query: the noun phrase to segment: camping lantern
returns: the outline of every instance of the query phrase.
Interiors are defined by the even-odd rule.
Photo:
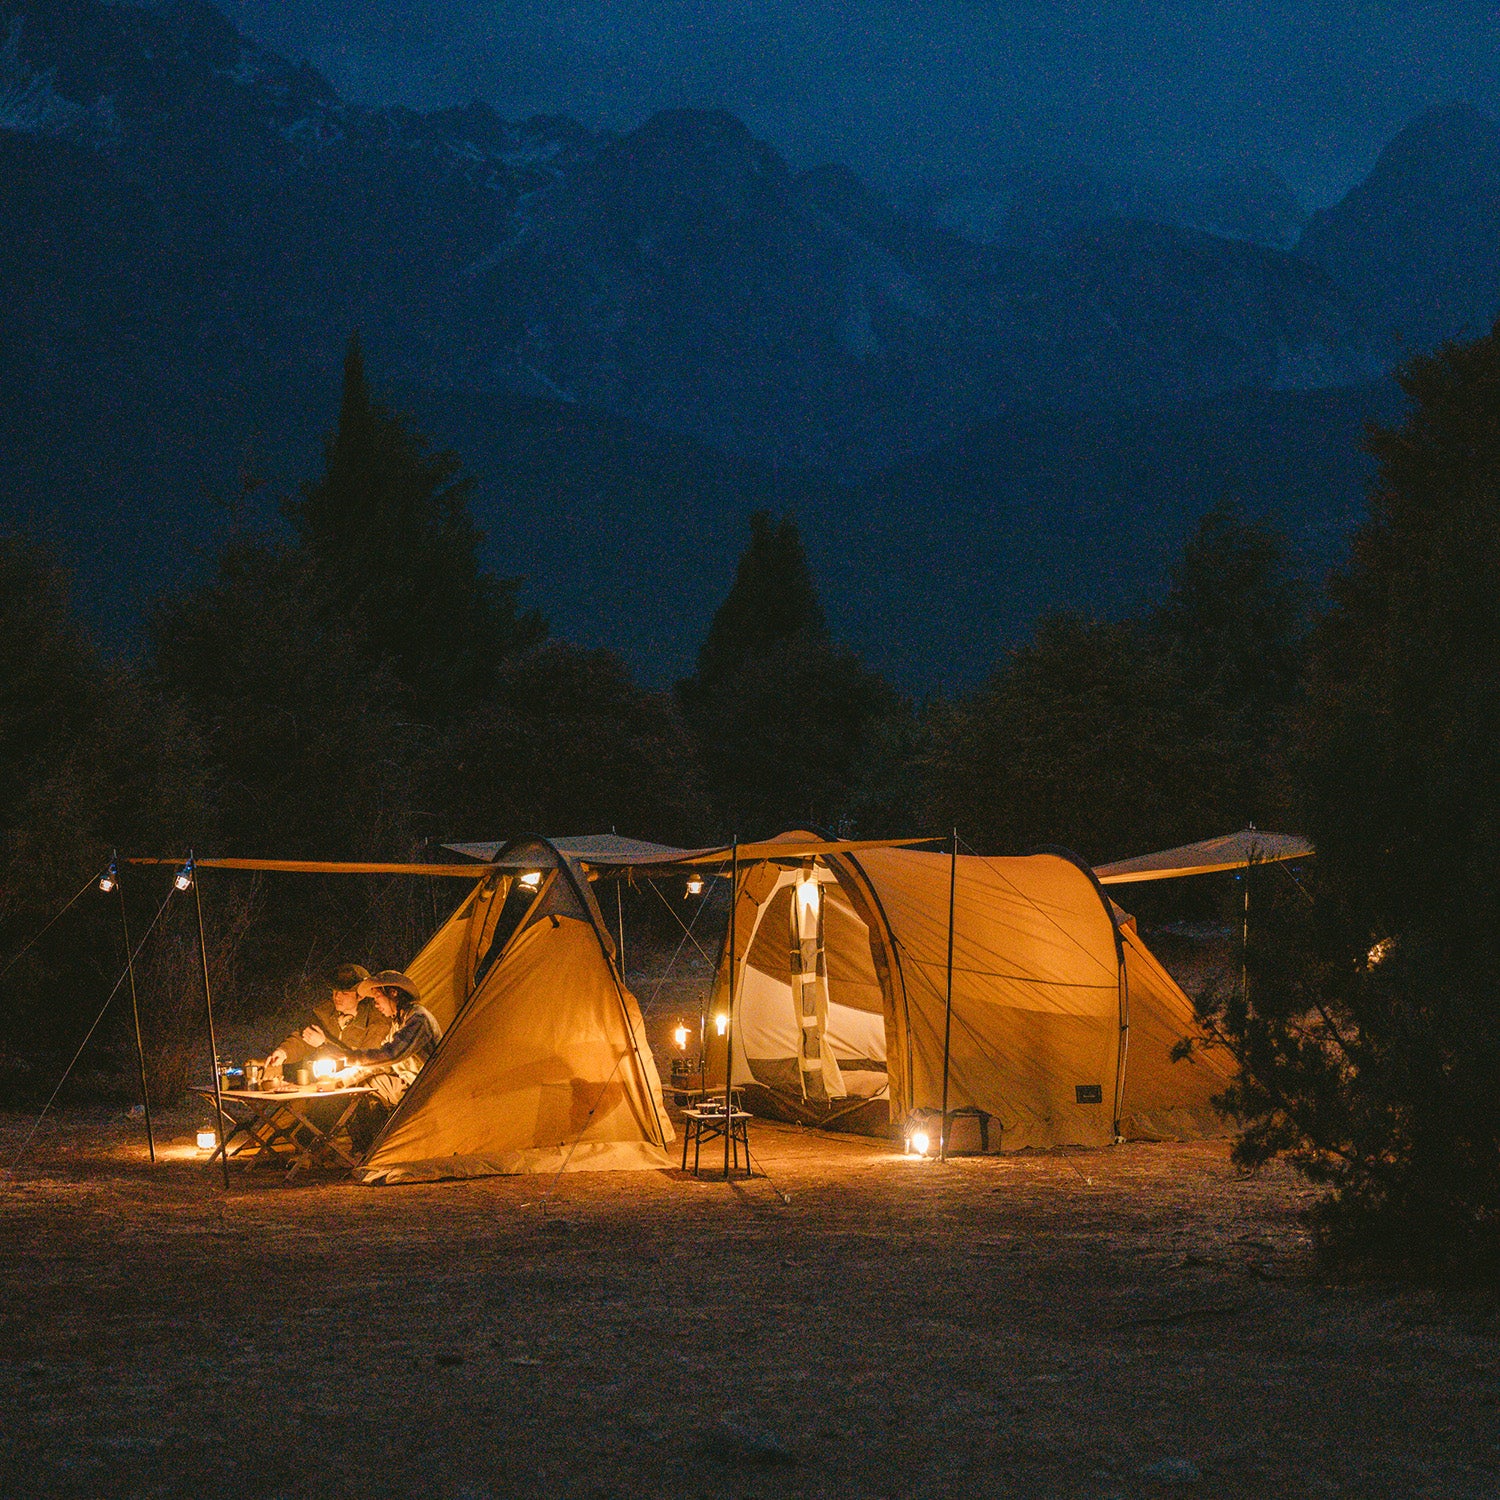
[[[694,873],[688,877],[686,884],[686,897],[698,896],[704,889],[704,880],[700,874]]]
[[[194,879],[194,861],[190,858],[177,874],[174,880],[175,889],[184,893],[192,887]]]
[[[99,879],[99,890],[107,895],[116,889],[118,882],[118,871],[117,864],[113,859],[106,873]]]
[[[729,1018],[726,1013],[721,1012],[715,1015],[715,1020],[716,1032],[721,1037],[725,1036],[728,1030]]]
[[[796,888],[800,914],[809,925],[817,920],[820,898],[819,886],[815,876],[809,873],[805,878],[800,878],[797,882]],[[804,932],[808,930],[805,926]]]
[[[210,1129],[200,1129],[196,1134],[196,1144],[198,1149],[202,1151],[212,1151],[218,1144],[216,1131]]]
[[[529,871],[522,874],[519,878],[519,884],[529,891],[534,893],[538,890],[541,879],[541,871]]]
[[[908,1150],[920,1157],[926,1157],[931,1144],[929,1135],[924,1131],[918,1131],[914,1132],[907,1137]]]
[[[338,1061],[331,1057],[317,1057],[312,1060],[312,1074],[315,1079],[332,1077],[338,1070]]]
[[[673,1032],[675,1043],[679,1050],[685,1051],[688,1039],[688,1029],[686,1025],[679,1023]]]

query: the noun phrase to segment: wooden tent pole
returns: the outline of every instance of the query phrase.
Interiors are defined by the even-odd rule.
[[[732,845],[731,866],[731,908],[729,930],[729,961],[728,1011],[726,1030],[726,1063],[724,1141],[724,1174],[727,1182],[730,1172],[730,1154],[732,1138],[732,1056],[735,985],[737,968],[736,923],[738,888],[738,840],[736,835]]]
[[[948,1137],[949,1066],[950,1061],[953,985],[954,943],[956,896],[956,879],[958,848],[958,832],[955,826],[952,835],[952,846],[950,866],[950,889],[947,949],[945,1020],[942,1084],[942,1116],[940,1129],[939,1158],[946,1160]]]
[[[202,909],[199,873],[193,866],[193,887],[200,947],[200,955],[214,1086],[214,1095],[217,1114],[216,1127],[225,1191],[230,1187],[226,1141],[224,1134],[224,1118],[209,969],[206,952],[206,941]],[[193,855],[189,850],[189,864],[193,865]]]
[[[155,1163],[154,1135],[145,1064],[132,950],[123,886],[123,882],[117,879],[116,884],[119,895],[122,925],[130,987],[135,1040],[137,1051],[143,1110],[148,1139],[148,1149],[151,1162]]]

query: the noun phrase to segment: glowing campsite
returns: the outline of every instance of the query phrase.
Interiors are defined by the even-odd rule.
[[[1223,1051],[1180,1048],[1198,1034],[1192,1005],[1087,867],[1063,850],[1001,859],[911,846],[932,840],[848,841],[793,832],[762,842],[690,851],[606,836],[449,846],[474,863],[381,868],[475,882],[403,975],[431,1019],[435,1041],[424,1065],[407,1077],[366,1150],[340,1149],[326,1125],[312,1127],[360,1181],[371,1185],[501,1174],[669,1168],[678,1136],[637,998],[629,989],[597,892],[611,883],[688,879],[702,911],[718,894],[724,917],[717,967],[699,1002],[697,1087],[674,1086],[690,1134],[723,1141],[726,1162],[742,1134],[750,1170],[748,1128],[717,1130],[722,1118],[759,1117],[895,1139],[917,1155],[953,1155],[1211,1136],[1224,1130],[1213,1103],[1233,1079]],[[267,1144],[257,1090],[215,1083],[214,1105],[226,1125],[221,1160],[273,1161],[282,1146],[298,1151],[296,1127]],[[187,875],[213,868],[362,873],[368,867],[288,861],[198,860]],[[320,1094],[368,1082],[368,1072],[326,1056]]]

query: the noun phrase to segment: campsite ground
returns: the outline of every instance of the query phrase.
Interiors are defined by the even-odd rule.
[[[590,1174],[370,1189],[333,1177],[292,1183],[237,1177],[227,1196],[192,1148],[193,1112],[169,1116],[165,1160],[148,1165],[140,1125],[108,1112],[72,1112],[48,1122],[0,1196],[0,1496],[333,1496],[714,1496],[1323,1497],[1500,1497],[1500,1326],[1492,1314],[1416,1292],[1335,1284],[1319,1276],[1297,1216],[1308,1190],[1285,1170],[1241,1179],[1222,1144],[1162,1145],[938,1163],[902,1159],[885,1143],[756,1124],[752,1140],[763,1175],[735,1186],[668,1173]],[[682,968],[633,976],[660,1057],[704,977]],[[9,1162],[30,1121],[0,1114],[0,1162]]]
[[[190,1115],[170,1119],[168,1160],[150,1169],[135,1124],[77,1112],[46,1128],[32,1160],[0,1188],[0,1487],[3,1495],[842,1496],[1494,1496],[1500,1492],[1500,1343],[1494,1323],[1419,1294],[1328,1284],[1315,1274],[1295,1213],[1303,1191],[1283,1172],[1240,1180],[1221,1145],[1161,1145],[941,1164],[902,1160],[883,1144],[759,1125],[753,1141],[767,1176],[736,1187],[670,1173],[570,1175],[554,1186],[533,1178],[369,1190],[340,1181],[237,1180],[227,1196],[189,1148]],[[0,1118],[0,1148],[8,1161],[26,1121]]]

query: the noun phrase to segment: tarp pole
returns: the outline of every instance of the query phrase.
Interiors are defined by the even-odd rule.
[[[623,926],[623,913],[622,880],[618,877],[615,882],[617,901],[617,920],[619,955],[619,971],[623,977],[625,971],[625,938]]]
[[[955,826],[952,835],[952,847],[950,865],[950,889],[946,971],[946,989],[942,1087],[942,1116],[940,1129],[939,1158],[946,1160],[948,1125],[949,1073],[953,992],[954,937],[956,900],[956,878],[958,851],[958,832]]]
[[[117,879],[116,884],[119,895],[122,925],[130,987],[135,1040],[137,1051],[143,1110],[148,1140],[148,1149],[151,1162],[155,1163],[154,1135],[145,1064],[133,960],[123,882]]]
[[[1252,866],[1247,862],[1241,877],[1244,883],[1242,930],[1242,999],[1248,1005],[1248,937],[1250,913],[1250,874]]]
[[[206,951],[206,941],[202,909],[199,871],[193,866],[193,884],[200,948],[200,955],[214,1088],[214,1095],[217,1114],[216,1127],[225,1191],[230,1187],[226,1139],[224,1133],[224,1118],[209,970]],[[193,863],[193,855],[189,850],[189,864]]]
[[[724,1174],[727,1182],[730,1174],[730,1153],[732,1138],[732,1057],[735,985],[737,969],[736,922],[738,887],[738,840],[736,835],[732,845],[731,862],[731,908],[729,930],[729,954],[730,962],[728,996],[728,1014],[726,1030],[726,1066],[724,1140]]]

